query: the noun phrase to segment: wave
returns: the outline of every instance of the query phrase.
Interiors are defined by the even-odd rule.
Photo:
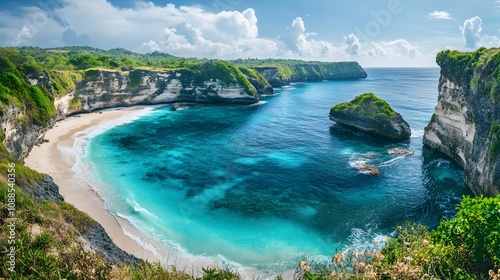
[[[359,252],[363,252],[367,250],[381,250],[389,236],[377,231],[377,227],[373,225],[367,225],[368,229],[354,228],[351,229],[351,233],[347,239],[348,241],[343,250],[345,251],[350,249]]]
[[[131,204],[134,211],[140,213],[145,213],[150,216],[155,217],[153,218],[159,219],[158,216],[157,216],[150,212],[146,209],[142,207],[133,199],[127,198],[126,201],[130,204]]]
[[[267,103],[267,101],[264,101],[263,100],[259,101],[259,102],[248,105],[249,106],[257,106],[262,105]]]
[[[425,130],[423,129],[412,129],[411,134],[411,138],[416,139],[423,138],[424,134],[425,134]]]
[[[260,271],[254,268],[244,266],[237,262],[232,261],[221,255],[212,256],[194,255],[189,253],[179,244],[166,239],[162,234],[155,233],[141,227],[134,218],[128,216],[121,213],[116,213],[117,220],[125,235],[132,239],[142,248],[150,252],[159,260],[161,265],[165,267],[175,266],[177,269],[185,271],[195,277],[201,277],[203,272],[202,268],[215,267],[220,267],[227,268],[236,272],[244,279],[275,279],[277,273]]]
[[[379,167],[386,167],[394,165],[394,164],[407,156],[403,155],[400,155],[398,156],[397,156],[380,164]]]

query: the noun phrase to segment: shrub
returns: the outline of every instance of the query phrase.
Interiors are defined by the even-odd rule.
[[[390,119],[395,116],[395,112],[387,102],[377,97],[372,93],[363,93],[351,101],[338,104],[331,109],[332,111],[337,113],[342,112],[355,114],[363,116],[367,118],[373,119],[377,117],[384,117]]]
[[[466,196],[459,206],[459,210],[455,218],[448,220],[441,221],[438,230],[432,233],[436,243],[456,246],[464,259],[470,262],[468,265],[473,269],[487,269],[496,266],[500,266],[500,197],[494,198],[477,197],[473,198]]]
[[[496,155],[500,154],[500,124],[496,123],[492,124],[492,125],[490,130],[492,134],[492,143],[490,147],[488,155],[490,160],[493,159]]]

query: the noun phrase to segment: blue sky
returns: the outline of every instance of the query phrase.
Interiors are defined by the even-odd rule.
[[[54,47],[66,45],[88,45],[105,49],[120,47],[139,52],[163,51],[179,56],[229,59],[240,58],[265,58],[272,57],[330,61],[357,60],[364,66],[435,66],[434,56],[441,49],[454,49],[469,51],[481,47],[500,47],[500,0],[353,0],[349,1],[331,0],[291,0],[287,1],[253,0],[218,0],[196,1],[159,0],[151,1],[125,0],[30,0],[26,1],[1,1],[0,6],[0,46],[34,45],[44,47]]]

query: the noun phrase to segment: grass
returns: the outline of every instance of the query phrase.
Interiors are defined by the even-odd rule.
[[[362,94],[356,97],[350,102],[345,102],[338,104],[331,108],[331,112],[341,113],[339,112],[359,115],[363,117],[371,119],[380,118],[392,119],[395,115],[395,112],[387,102],[379,98],[372,92]]]

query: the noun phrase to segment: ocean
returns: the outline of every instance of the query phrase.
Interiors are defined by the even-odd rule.
[[[368,68],[368,79],[341,81],[326,81],[294,84],[277,90],[275,95],[262,97],[260,104],[239,106],[193,105],[174,112],[167,106],[131,122],[95,134],[84,141],[78,169],[105,202],[107,208],[121,222],[124,229],[135,228],[126,232],[145,247],[154,251],[164,264],[188,263],[202,260],[239,270],[252,269],[263,275],[273,275],[296,267],[300,259],[307,257],[319,262],[330,260],[335,252],[348,249],[359,250],[380,248],[385,238],[394,235],[395,225],[411,221],[435,228],[442,217],[453,217],[462,195],[470,194],[463,181],[463,171],[446,157],[422,146],[422,136],[437,103],[438,68]],[[389,141],[342,127],[329,120],[328,113],[333,104],[351,100],[363,92],[372,92],[389,103],[411,125],[412,137],[407,141]],[[381,176],[364,175],[353,167],[358,161],[379,167]],[[394,147],[408,148],[416,153],[412,156],[390,156],[386,150]]]

